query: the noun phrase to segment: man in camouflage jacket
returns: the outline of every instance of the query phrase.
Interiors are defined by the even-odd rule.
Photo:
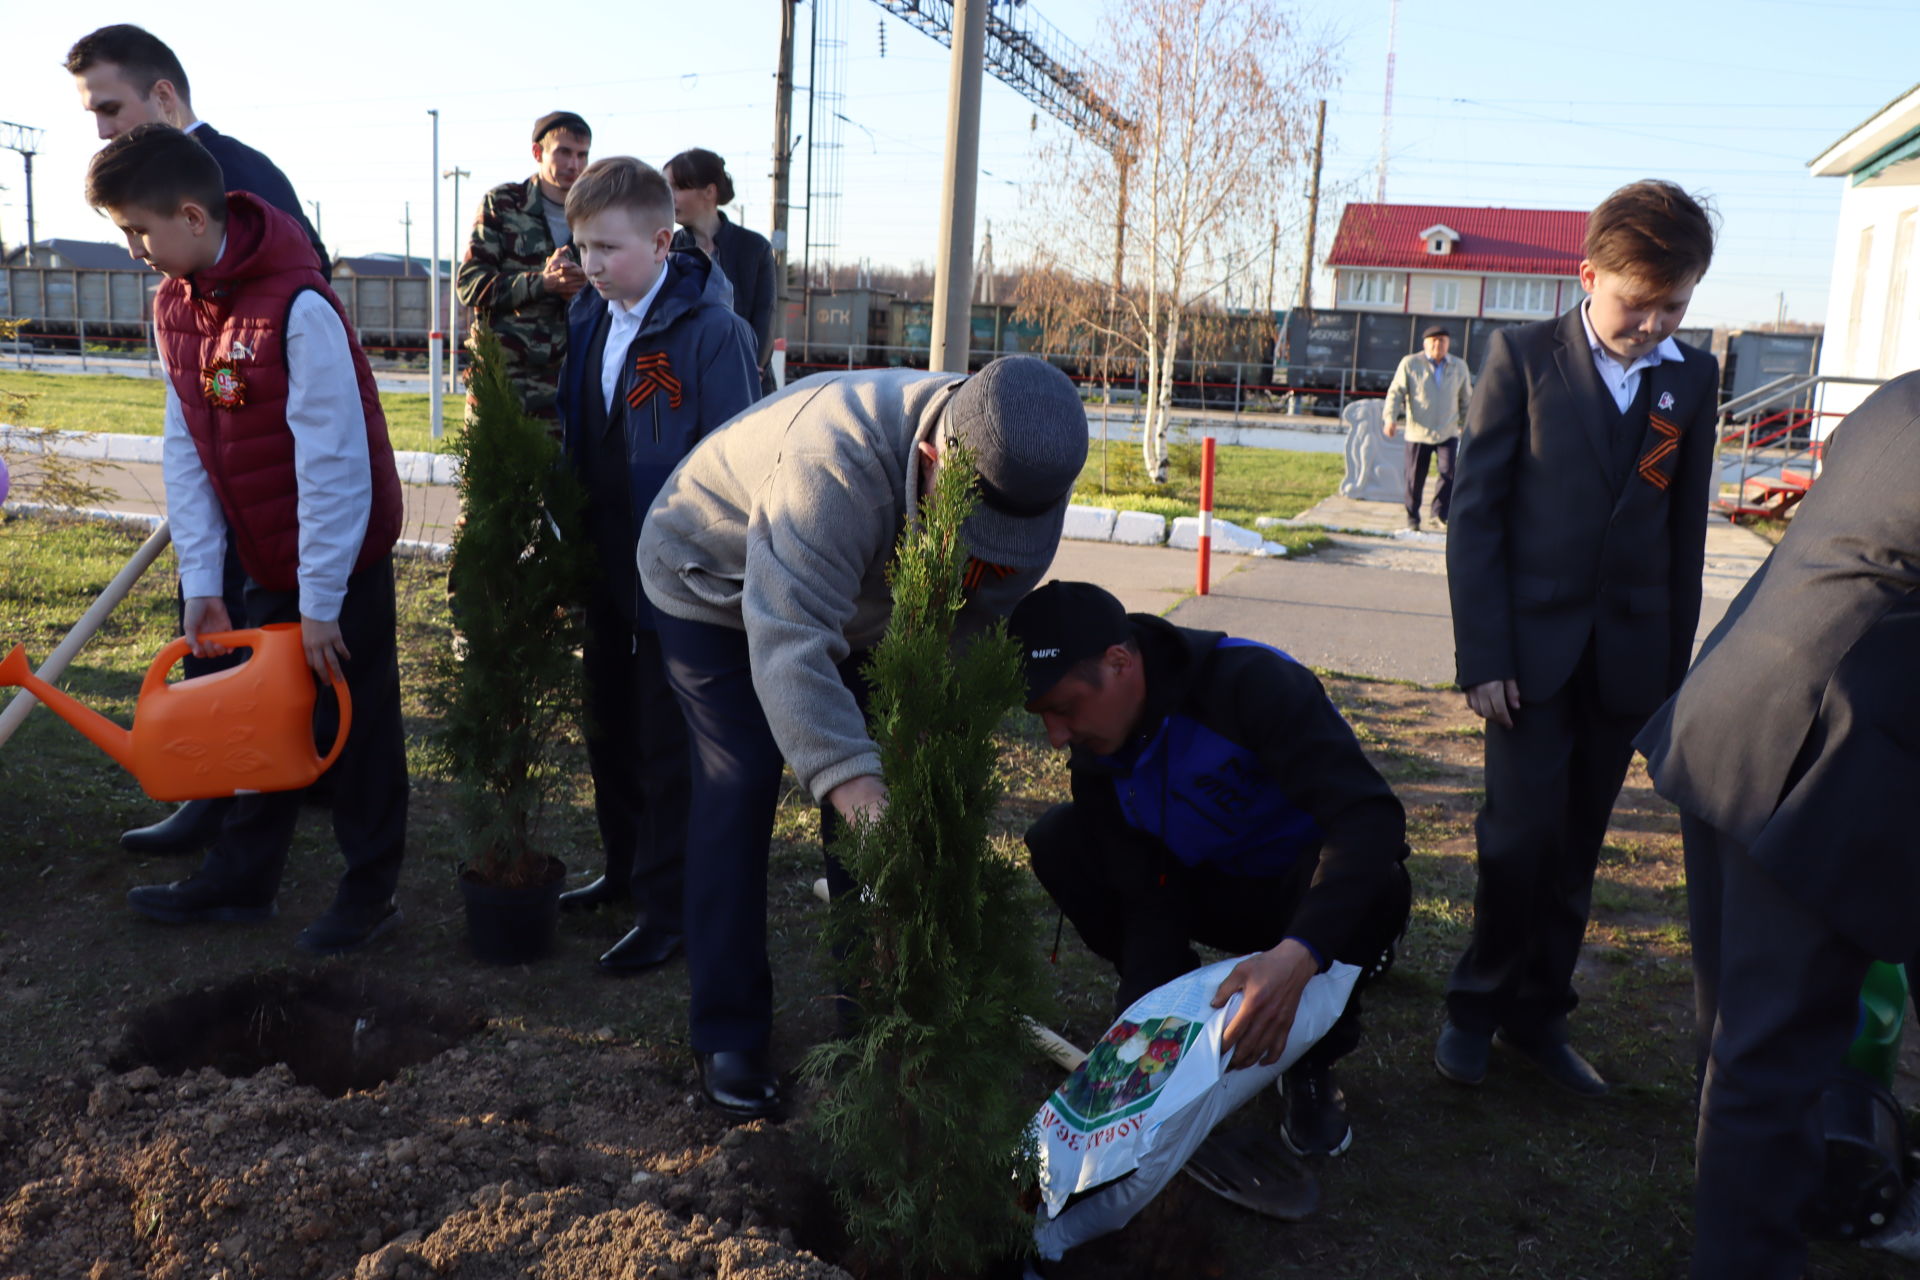
[[[574,112],[556,111],[539,118],[534,127],[532,152],[538,167],[529,179],[495,186],[483,199],[456,282],[459,301],[471,310],[473,322],[468,349],[475,349],[482,325],[490,327],[500,338],[508,375],[526,411],[558,432],[555,402],[566,346],[568,303],[585,285],[585,275],[573,257],[564,214],[565,195],[586,165],[592,136],[586,122]],[[471,417],[475,407],[470,395],[466,412]]]

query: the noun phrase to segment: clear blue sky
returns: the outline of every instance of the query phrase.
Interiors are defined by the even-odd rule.
[[[431,194],[428,107],[442,110],[441,166],[470,169],[460,199],[469,212],[480,186],[527,175],[530,121],[555,106],[581,111],[595,127],[595,154],[633,153],[657,163],[686,146],[707,145],[730,159],[746,224],[767,229],[777,0],[705,0],[695,5],[579,3],[562,8],[486,2],[445,8],[431,24],[421,7],[350,0],[323,5],[127,9],[84,0],[59,6],[11,0],[0,55],[0,118],[46,129],[35,177],[39,235],[112,239],[78,196],[87,158],[99,144],[60,62],[73,39],[108,21],[142,21],[181,53],[201,116],[273,156],[306,199],[320,201],[325,238],[340,252],[399,251],[404,203],[412,201],[414,252],[426,252]],[[1725,223],[1719,259],[1696,299],[1693,322],[1737,325],[1771,319],[1782,291],[1790,318],[1822,318],[1840,184],[1807,176],[1806,161],[1920,78],[1920,4],[1912,0],[1692,0],[1613,11],[1590,6],[1402,0],[1386,197],[1409,202],[1584,208],[1636,176],[1664,176],[1713,195]],[[934,258],[947,71],[945,51],[866,0],[822,0],[822,19],[837,13],[845,48],[838,207],[840,257],[903,264]],[[1301,0],[1303,25],[1331,32],[1345,74],[1330,102],[1323,227],[1333,227],[1342,198],[1373,199],[1380,143],[1389,0]],[[981,215],[995,219],[998,258],[1009,265],[1022,184],[1045,180],[1032,160],[1034,108],[989,79],[983,121]],[[1076,40],[1092,44],[1102,11],[1096,0],[1031,0],[1035,9]],[[13,244],[25,236],[19,157],[0,151],[0,235]],[[443,190],[443,252],[457,220]],[[807,129],[805,96],[796,101],[796,132]]]

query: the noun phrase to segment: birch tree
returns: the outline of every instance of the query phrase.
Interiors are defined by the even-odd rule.
[[[1109,4],[1089,81],[1132,125],[1111,150],[1079,136],[1041,147],[1040,172],[1023,229],[1031,265],[1021,289],[1022,314],[1041,325],[1050,348],[1097,353],[1108,367],[1133,364],[1145,374],[1141,435],[1143,464],[1155,483],[1164,483],[1175,364],[1183,347],[1204,355],[1206,318],[1221,313],[1222,291],[1231,285],[1253,296],[1265,295],[1275,227],[1304,222],[1304,198],[1297,172],[1310,156],[1315,102],[1336,79],[1330,42],[1302,35],[1297,16],[1280,0],[1118,0]]]

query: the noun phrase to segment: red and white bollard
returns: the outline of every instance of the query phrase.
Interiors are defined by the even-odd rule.
[[[1197,584],[1197,594],[1204,596],[1209,594],[1211,533],[1215,460],[1215,437],[1203,437],[1200,485]]]

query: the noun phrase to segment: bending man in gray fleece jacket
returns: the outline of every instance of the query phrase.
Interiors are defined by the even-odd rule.
[[[724,1114],[745,1120],[778,1112],[781,1097],[768,1052],[772,1023],[772,984],[766,948],[766,870],[783,758],[828,814],[843,820],[886,804],[878,754],[866,730],[858,666],[886,628],[892,605],[885,574],[900,533],[915,516],[952,441],[974,451],[981,502],[963,528],[973,589],[957,623],[963,631],[1005,614],[1038,583],[1054,558],[1071,490],[1087,455],[1088,426],[1076,392],[1066,376],[1035,357],[997,359],[973,377],[902,369],[813,375],[743,412],[704,439],[670,475],[647,515],[636,553],[642,585],[655,611],[668,677],[686,715],[693,758],[692,815],[685,902],[691,1037],[706,1098]],[[851,888],[832,865],[835,892]]]

